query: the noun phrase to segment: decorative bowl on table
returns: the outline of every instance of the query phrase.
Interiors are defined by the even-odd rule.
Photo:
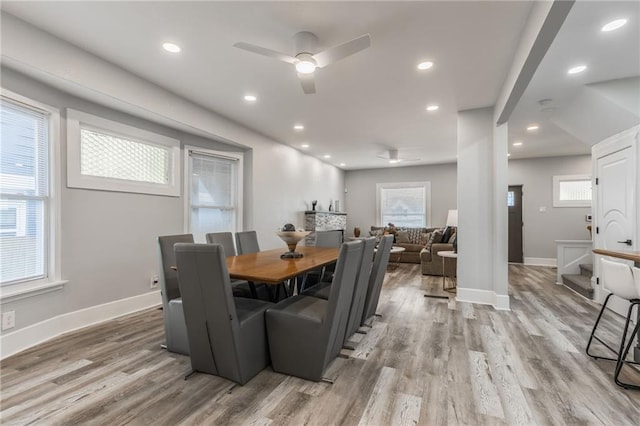
[[[299,241],[305,238],[312,231],[296,230],[289,230],[285,231],[281,230],[275,233],[288,245],[289,251],[279,256],[283,259],[295,258],[299,258],[303,257],[303,254],[295,251],[297,245]]]

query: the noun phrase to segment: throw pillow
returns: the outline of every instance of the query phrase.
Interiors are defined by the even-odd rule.
[[[449,245],[450,244],[453,244],[456,239],[457,233],[455,232],[453,232],[451,236],[448,240]]]
[[[432,234],[430,239],[425,248],[426,248],[427,251],[431,252],[432,245],[441,242],[442,238],[443,231],[441,230],[437,230],[432,233]]]
[[[409,242],[413,244],[420,244],[425,245],[426,241],[423,243],[421,243],[421,236],[424,231],[425,228],[405,228],[408,233]]]
[[[427,233],[422,233],[420,239],[419,244],[425,246],[426,246],[430,239],[432,234],[433,233],[429,232]]]
[[[397,231],[396,239],[396,243],[410,243],[409,235],[408,231]]]
[[[444,232],[442,237],[442,241],[444,242],[448,242],[449,238],[450,238],[453,232],[453,228],[449,226],[447,226],[446,228],[445,226]]]

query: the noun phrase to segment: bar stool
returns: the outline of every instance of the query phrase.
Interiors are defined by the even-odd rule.
[[[636,268],[632,268],[626,264],[602,259],[601,264],[603,282],[606,283],[607,287],[611,292],[606,298],[592,331],[586,350],[587,355],[595,359],[600,359],[616,361],[616,366],[614,378],[616,384],[626,389],[640,390],[640,386],[619,381],[619,377],[623,364],[631,364],[640,365],[640,363],[625,360],[629,351],[640,328],[640,321],[636,324],[627,342],[626,337],[634,306],[640,306],[640,269]],[[620,344],[619,350],[617,351],[595,335],[596,330],[606,308],[608,302],[612,295],[626,300],[630,303]],[[617,358],[611,358],[593,355],[589,351],[592,342],[594,338],[614,353],[617,353]]]

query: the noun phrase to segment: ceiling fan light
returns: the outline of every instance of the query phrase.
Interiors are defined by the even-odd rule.
[[[315,63],[311,61],[307,60],[300,60],[302,61],[298,61],[295,65],[297,71],[302,74],[310,74],[314,72],[316,67]]]

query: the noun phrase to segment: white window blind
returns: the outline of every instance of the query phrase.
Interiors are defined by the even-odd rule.
[[[4,285],[47,277],[47,270],[49,179],[49,154],[48,113],[19,104],[4,98],[0,102],[1,130],[0,159],[0,282]]]
[[[592,198],[592,183],[590,175],[566,175],[562,176],[553,176],[553,185],[554,207],[590,207]]]
[[[591,180],[582,180],[578,181],[563,181],[559,182],[559,190],[560,194],[559,198],[563,201],[591,201],[592,195]]]
[[[205,233],[216,232],[233,232],[238,230],[239,214],[239,206],[241,190],[239,186],[240,160],[235,157],[220,156],[194,151],[189,151],[189,232],[193,233],[196,241],[204,241]]]
[[[430,193],[430,186],[428,182],[419,182],[415,183],[378,184],[378,208],[380,225],[385,225],[392,223],[397,226],[408,227],[423,227],[427,226],[429,215],[428,209]]]

